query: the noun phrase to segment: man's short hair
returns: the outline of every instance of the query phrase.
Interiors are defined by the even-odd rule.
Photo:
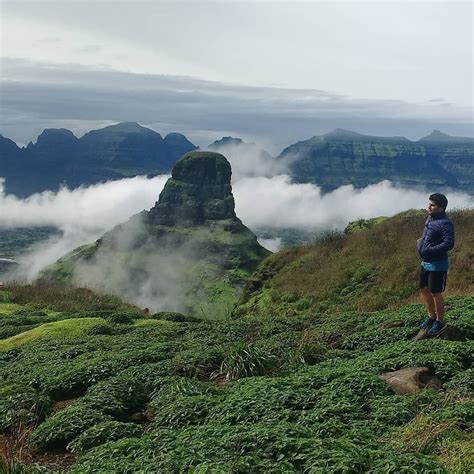
[[[438,193],[434,193],[429,196],[429,200],[435,202],[437,206],[446,210],[448,203],[448,201],[445,195]]]

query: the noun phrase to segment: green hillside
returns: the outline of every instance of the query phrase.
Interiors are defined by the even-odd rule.
[[[290,315],[318,311],[331,312],[345,310],[370,311],[386,308],[396,308],[408,302],[418,301],[418,282],[417,277],[420,263],[416,248],[416,240],[420,237],[426,216],[426,211],[407,211],[390,218],[354,223],[348,226],[348,232],[328,234],[315,243],[286,249],[267,258],[261,265],[248,284],[241,299],[241,306],[234,312],[245,314],[249,313],[265,316]],[[454,250],[450,254],[450,268],[447,287],[448,294],[474,295],[474,210],[464,210],[449,213],[456,230],[456,242]],[[358,225],[361,229],[354,233]]]
[[[60,296],[44,307],[39,289],[12,286],[0,292],[0,326],[6,338],[0,341],[0,420],[3,472],[66,472],[77,473],[114,472],[346,472],[397,473],[401,472],[460,473],[472,471],[473,376],[472,369],[474,297],[450,297],[447,323],[458,328],[467,340],[412,340],[424,313],[420,304],[406,305],[397,310],[282,315],[271,318],[248,315],[232,320],[206,322],[163,312],[147,317],[133,309],[90,310],[92,302],[75,295],[75,304],[66,311],[60,311]],[[427,387],[409,395],[397,394],[378,376],[382,373],[410,367],[425,367],[442,381],[442,391]],[[36,304],[23,305],[29,290]],[[10,337],[12,327],[21,332]]]

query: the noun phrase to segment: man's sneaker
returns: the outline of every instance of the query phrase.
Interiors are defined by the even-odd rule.
[[[437,320],[433,323],[432,327],[428,330],[428,336],[433,337],[439,336],[441,334],[447,329],[446,324],[442,321]]]
[[[436,320],[434,318],[428,317],[427,317],[420,326],[420,329],[423,330],[428,330],[434,324]]]

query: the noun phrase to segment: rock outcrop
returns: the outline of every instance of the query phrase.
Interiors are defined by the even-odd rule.
[[[260,262],[269,252],[258,244],[256,237],[238,218],[235,214],[231,183],[231,166],[223,155],[211,152],[192,152],[183,156],[174,167],[172,173],[153,208],[132,217],[128,222],[118,225],[95,243],[81,247],[71,252],[43,271],[40,278],[77,284],[120,295],[125,299],[156,311],[178,311],[194,316],[216,319],[229,316],[232,309],[248,279]]]
[[[414,368],[407,368],[391,372],[381,374],[380,378],[386,382],[393,390],[396,394],[405,395],[415,394],[416,393],[423,388],[430,388],[439,389],[441,386],[441,381],[437,376],[430,374],[428,367],[416,367]]]
[[[172,171],[172,177],[167,182],[154,208],[150,209],[149,220],[155,224],[170,226],[177,225],[191,226],[204,224],[206,220],[216,220],[235,219],[234,202],[231,187],[231,166],[224,156],[218,153],[206,152],[192,152],[183,156],[176,164]]]

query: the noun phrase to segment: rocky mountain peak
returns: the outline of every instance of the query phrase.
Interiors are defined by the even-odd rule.
[[[62,128],[59,129],[53,128],[46,129],[38,136],[36,145],[45,146],[60,144],[71,144],[77,142],[77,137],[70,130]]]
[[[105,127],[101,130],[105,130],[109,132],[135,133],[148,133],[153,131],[147,128],[140,125],[136,122],[124,122],[113,125]]]
[[[168,146],[172,147],[177,153],[179,157],[183,155],[191,150],[194,150],[198,148],[186,138],[183,134],[175,132],[171,132],[166,135],[164,139],[164,143]]]
[[[201,152],[194,151],[186,154],[176,163],[172,171],[172,177],[167,181],[158,201],[150,211],[149,216],[151,221],[156,224],[170,226],[178,225],[183,226],[191,226],[202,225],[209,221],[229,219],[235,219],[234,202],[231,185],[231,166],[223,155],[213,152]]]
[[[427,136],[422,139],[422,140],[439,141],[445,140],[449,140],[453,138],[449,135],[444,133],[437,129],[435,129]]]
[[[97,140],[111,142],[120,142],[132,135],[144,138],[148,137],[162,142],[162,137],[158,132],[142,126],[135,122],[125,122],[107,126],[103,128],[95,130],[91,130],[82,137],[81,141],[86,143],[93,142]]]
[[[223,137],[219,140],[214,141],[212,144],[210,144],[208,148],[212,150],[228,145],[238,146],[246,143],[240,138],[237,138],[229,136],[226,137]]]
[[[16,143],[12,140],[0,134],[0,150],[2,150],[2,152],[18,152],[20,149]]]
[[[324,135],[325,138],[359,138],[363,136],[363,135],[353,131],[340,128],[338,128]]]

